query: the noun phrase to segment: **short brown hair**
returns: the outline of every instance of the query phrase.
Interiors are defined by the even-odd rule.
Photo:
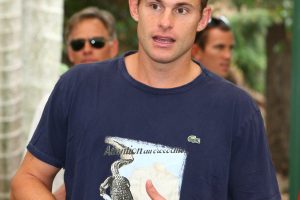
[[[67,41],[72,31],[77,24],[86,19],[96,19],[100,20],[107,29],[110,37],[115,40],[117,37],[115,25],[115,19],[111,13],[105,10],[99,9],[96,7],[88,7],[72,15],[68,21],[65,30],[65,40]]]
[[[201,31],[196,33],[195,43],[194,41],[194,43],[198,45],[202,50],[206,50],[205,49],[209,34],[209,31],[212,29],[219,29],[225,32],[231,31],[231,28],[228,21],[226,22],[227,19],[225,20],[220,17],[212,17],[209,22],[205,29],[204,29]]]
[[[203,11],[203,9],[207,6],[208,0],[201,0],[201,11]]]

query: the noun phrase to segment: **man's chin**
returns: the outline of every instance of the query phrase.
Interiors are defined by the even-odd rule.
[[[230,70],[228,69],[230,69],[229,66],[222,66],[220,71],[219,74],[221,77],[226,78],[228,77],[229,73]]]
[[[87,60],[82,60],[81,63],[90,63],[97,62],[97,60],[93,59],[85,59]]]

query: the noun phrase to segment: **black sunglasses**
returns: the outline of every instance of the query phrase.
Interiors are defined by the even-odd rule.
[[[70,45],[74,52],[75,51],[79,51],[83,49],[85,45],[86,41],[88,41],[90,45],[94,48],[99,49],[104,47],[107,40],[105,38],[101,37],[92,37],[94,38],[85,39],[79,38],[81,39],[75,39],[70,41]]]
[[[210,27],[217,27],[221,26],[225,27],[230,28],[230,23],[228,19],[224,16],[219,16],[221,17],[211,17],[211,19],[209,21],[207,26]]]

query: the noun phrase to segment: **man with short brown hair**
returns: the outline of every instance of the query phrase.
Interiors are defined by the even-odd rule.
[[[228,21],[224,16],[219,17],[212,17],[209,22],[207,27],[203,30],[197,33],[194,46],[193,47],[192,54],[194,58],[202,63],[207,69],[216,74],[224,78],[228,76],[230,70],[230,66],[232,57],[232,53],[235,43],[234,36]]]
[[[211,73],[192,60],[191,51],[196,32],[205,28],[211,13],[210,7],[203,6],[202,0],[129,0],[129,6],[132,18],[138,23],[137,30],[139,42],[138,51],[131,51],[118,58],[101,63],[85,64],[72,69],[59,80],[48,102],[38,128],[28,147],[28,152],[20,169],[12,182],[12,196],[16,199],[33,199],[34,192],[39,194],[40,199],[53,199],[49,190],[52,178],[59,168],[64,167],[66,171],[65,178],[67,199],[150,199],[154,200],[199,199],[246,200],[257,199],[279,200],[280,196],[274,171],[270,157],[261,118],[256,106],[248,95],[236,87]]]

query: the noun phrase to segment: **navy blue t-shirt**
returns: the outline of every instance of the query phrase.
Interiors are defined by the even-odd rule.
[[[259,111],[252,99],[243,91],[232,84],[212,74],[202,67],[202,73],[193,81],[180,87],[168,89],[161,89],[150,87],[135,80],[128,73],[125,66],[124,57],[131,53],[126,53],[121,57],[100,63],[84,64],[75,67],[62,76],[56,85],[46,105],[41,120],[27,149],[37,158],[49,164],[59,168],[65,168],[65,181],[67,193],[67,199],[85,200],[108,199],[149,199],[146,194],[145,183],[147,179],[151,179],[157,190],[168,200],[182,199],[187,200],[281,200],[268,146],[262,119]]]

